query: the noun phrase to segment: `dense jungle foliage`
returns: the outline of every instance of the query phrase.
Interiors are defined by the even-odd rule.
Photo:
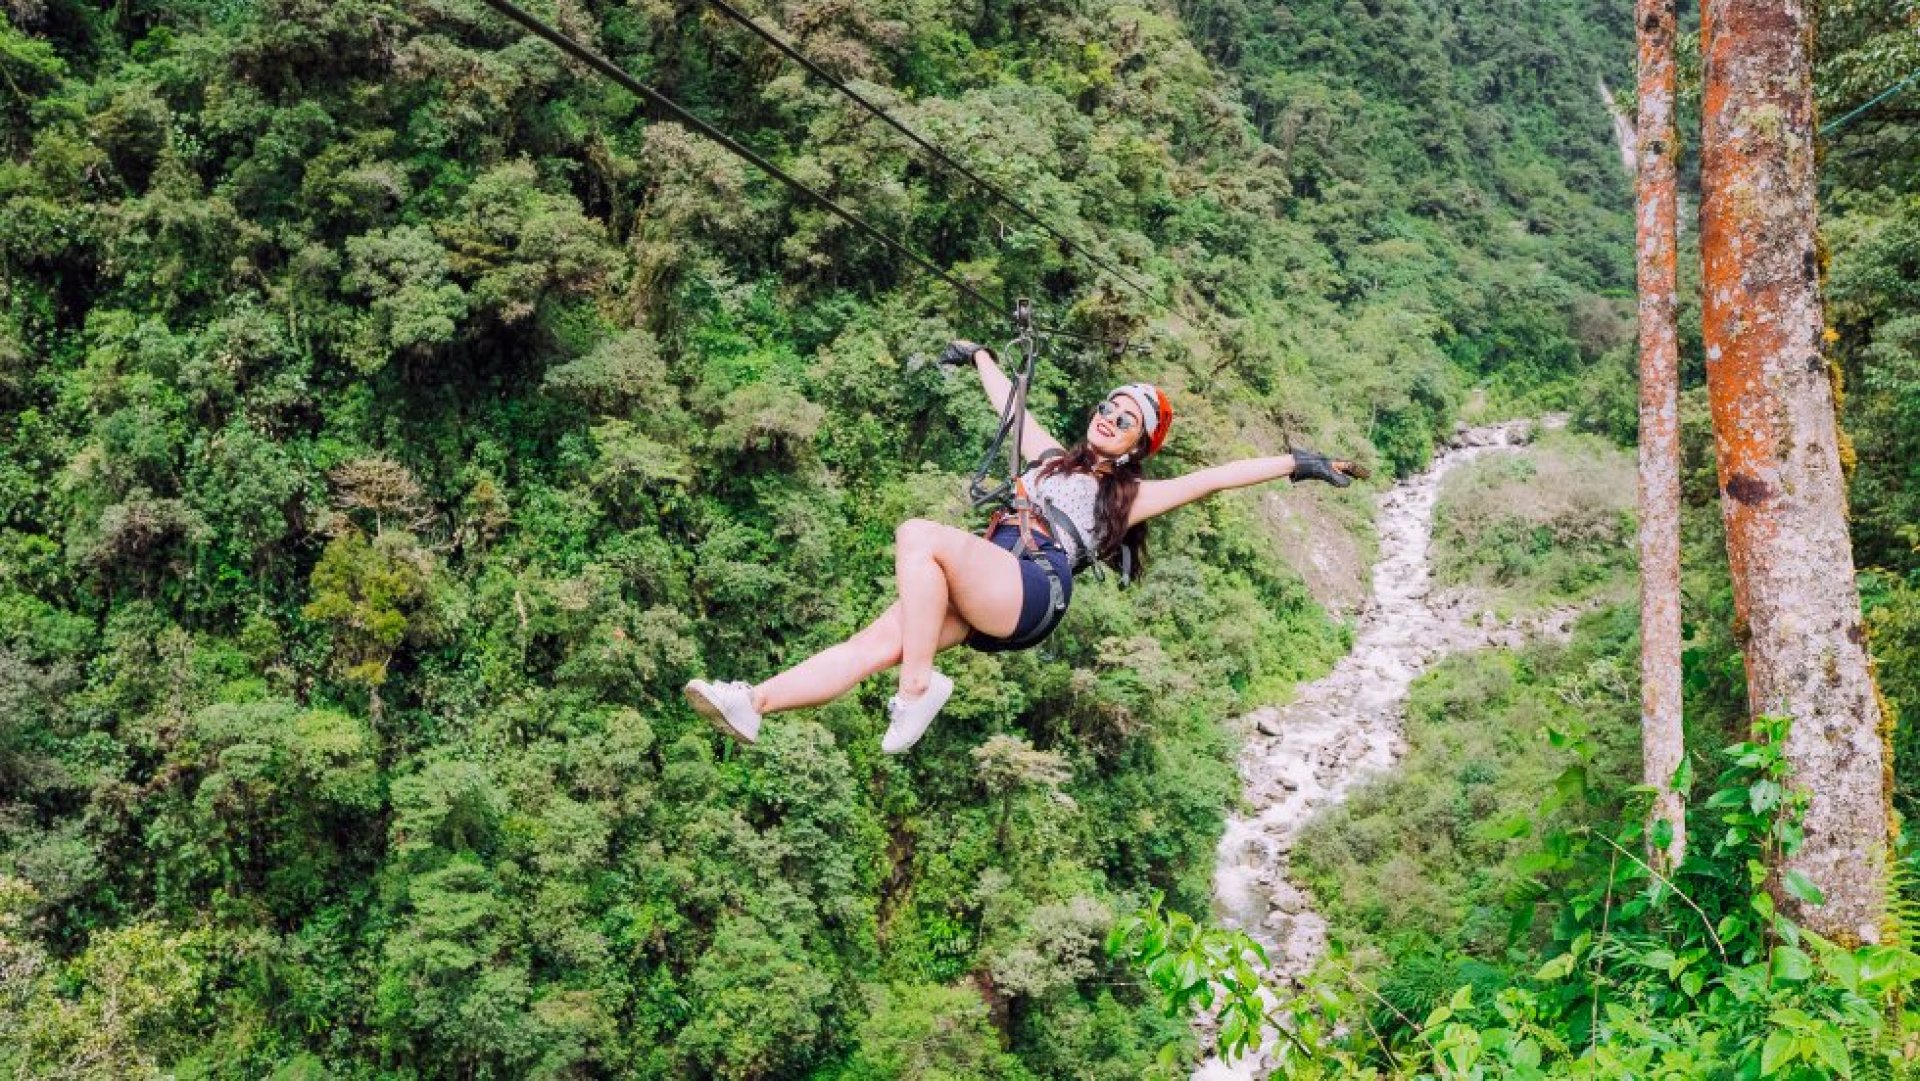
[[[1914,995],[1920,988],[1920,878],[1903,835],[1883,944],[1844,950],[1779,919],[1766,888],[1774,854],[1799,842],[1798,810],[1813,779],[1789,776],[1779,748],[1787,718],[1750,723],[1745,707],[1703,383],[1697,298],[1679,319],[1683,343],[1683,506],[1689,816],[1690,858],[1668,880],[1640,863],[1635,615],[1630,604],[1599,610],[1580,624],[1571,643],[1450,658],[1416,684],[1408,709],[1408,755],[1395,775],[1375,781],[1316,822],[1302,842],[1299,860],[1339,946],[1294,1008],[1293,1076],[1809,1078],[1916,1076]],[[1841,398],[1855,550],[1883,695],[1893,717],[1893,799],[1904,820],[1915,813],[1920,746],[1910,720],[1920,708],[1920,445],[1920,291],[1920,97],[1898,93],[1863,113],[1855,109],[1920,71],[1920,3],[1823,3],[1815,91],[1827,122],[1820,170],[1831,367]],[[1578,598],[1606,551],[1537,541],[1593,516],[1565,513],[1578,474],[1550,497],[1501,489],[1500,475],[1548,474],[1550,462],[1510,462],[1461,478],[1441,500],[1435,558],[1444,576],[1486,584],[1495,602]],[[1195,990],[1168,961],[1193,961],[1232,997],[1224,1035],[1242,1036],[1254,1025],[1232,939],[1152,908],[1122,924],[1114,947],[1142,961],[1168,1000],[1192,1003]],[[1634,434],[1632,354],[1624,350],[1596,368],[1576,404],[1580,425],[1624,441]],[[1786,891],[1814,901],[1815,885],[1788,877]]]
[[[888,602],[892,526],[913,514],[964,520],[958,482],[992,423],[976,387],[909,362],[957,334],[998,342],[1008,331],[850,230],[466,0],[0,4],[0,1075],[134,1077],[1134,1078],[1181,1074],[1157,1055],[1187,1032],[1099,941],[1151,889],[1198,913],[1234,774],[1220,719],[1325,667],[1344,641],[1244,495],[1183,511],[1155,530],[1153,571],[1137,591],[1090,583],[1046,650],[1009,657],[949,654],[961,691],[928,741],[902,761],[877,753],[885,679],[833,707],[774,719],[760,748],[725,746],[678,698],[688,675],[757,678],[854,630]],[[692,1],[534,8],[999,299],[1028,294],[1069,328],[1146,342],[1143,359],[1053,346],[1034,403],[1055,432],[1076,431],[1098,391],[1124,377],[1162,381],[1181,414],[1162,473],[1302,441],[1415,470],[1478,385],[1496,412],[1561,406],[1620,443],[1632,439],[1630,196],[1598,88],[1630,85],[1630,6],[1622,0],[1293,0],[776,3],[757,12],[1158,294],[1145,301],[980,196]],[[1672,901],[1624,915],[1612,893],[1634,870],[1567,838],[1629,819],[1632,619],[1605,610],[1566,649],[1459,659],[1416,693],[1411,765],[1436,760],[1467,723],[1487,745],[1410,805],[1446,808],[1462,842],[1443,867],[1403,844],[1369,890],[1421,887],[1403,906],[1349,906],[1393,1007],[1367,1020],[1406,1045],[1432,1038],[1404,1018],[1445,1002],[1490,1027],[1512,1012],[1576,1049],[1596,1036],[1558,958],[1616,974],[1614,1006],[1700,1021],[1707,940]],[[1888,699],[1920,709],[1920,98],[1901,97],[1831,136],[1823,166],[1833,344],[1855,453],[1854,532]],[[1702,803],[1743,720],[1704,409],[1689,420],[1689,689]],[[1832,116],[1920,68],[1919,3],[1827,0],[1819,91]],[[1723,806],[1712,821],[1747,832],[1708,869],[1702,900],[1745,903],[1744,858],[1782,826]],[[1764,1031],[1778,1009],[1841,1011],[1869,985],[1726,1005],[1713,1039]],[[1559,554],[1497,529],[1470,533],[1524,582],[1557,581]],[[1551,816],[1531,829],[1488,786],[1571,776]],[[1722,791],[1765,792],[1777,764],[1749,746]],[[1819,1070],[1813,1022],[1771,1065]],[[1578,953],[1604,916],[1639,952]],[[1900,729],[1900,806],[1911,811],[1918,741]],[[1753,919],[1724,937],[1751,950],[1767,929]]]

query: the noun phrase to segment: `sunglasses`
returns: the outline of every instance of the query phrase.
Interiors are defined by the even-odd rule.
[[[1132,414],[1125,412],[1119,403],[1112,399],[1101,401],[1096,411],[1101,418],[1109,420],[1117,431],[1124,433],[1130,431],[1142,423],[1139,418]]]

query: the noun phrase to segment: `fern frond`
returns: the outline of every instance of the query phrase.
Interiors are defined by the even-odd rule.
[[[1885,887],[1886,909],[1883,925],[1883,939],[1888,944],[1911,950],[1920,942],[1920,869],[1912,852],[1889,861]],[[1911,1042],[1900,1023],[1905,1012],[1899,991],[1895,991],[1886,1005],[1885,1023],[1871,1042],[1883,1053],[1877,1056],[1855,1054],[1856,1061],[1866,1063],[1876,1081],[1920,1081],[1920,1059],[1913,1054]],[[1852,1051],[1855,1032],[1847,1031],[1849,1046]]]
[[[1886,910],[1883,922],[1883,937],[1888,944],[1912,949],[1920,937],[1920,867],[1916,867],[1912,856],[1890,860],[1885,884]]]
[[[1841,1028],[1854,1070],[1852,1074],[1854,1081],[1898,1081],[1906,1075],[1903,1071],[1897,1075],[1893,1065],[1901,1051],[1898,1039],[1885,1024],[1873,1024],[1851,1016],[1842,1021]]]

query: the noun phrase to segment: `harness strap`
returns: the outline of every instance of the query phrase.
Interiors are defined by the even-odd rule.
[[[1064,535],[1072,540],[1077,554],[1074,565],[1076,571],[1097,565],[1092,547],[1084,535],[1070,517],[1044,502],[1040,505],[1054,536]]]
[[[1049,607],[1055,613],[1063,612],[1066,607],[1066,590],[1056,567],[1037,543],[1028,546],[1025,536],[1012,552],[1016,557],[1035,564],[1047,578],[1049,592]],[[1003,507],[992,515],[983,535],[989,538],[1014,515]],[[1045,631],[1050,630],[1052,620],[1042,622],[1031,637],[1043,637]],[[1041,528],[1040,535],[1052,541],[1051,535]]]
[[[1013,482],[1014,496],[1009,505],[996,510],[990,518],[983,535],[988,538],[1011,517],[1021,528],[1021,540],[1013,551],[1017,557],[1033,559],[1048,573],[1050,582],[1054,581],[1053,564],[1041,557],[1038,544],[1033,539],[1036,532],[1058,544],[1060,538],[1071,539],[1076,552],[1070,568],[1076,574],[1090,570],[1096,579],[1104,580],[1105,572],[1094,546],[1069,516],[1055,508],[1045,498],[1028,496],[1023,475]],[[1129,586],[1133,581],[1137,555],[1132,546],[1122,543],[1118,550],[1120,585]],[[1048,449],[1033,460],[1036,465],[1063,454],[1059,449]],[[1056,581],[1052,596],[1057,605],[1061,597]]]
[[[1020,558],[1037,558],[1042,555],[1041,544],[1037,537],[1054,542],[1054,533],[1045,522],[1034,514],[1034,506],[1029,500],[1024,511],[1018,507],[1021,500],[1016,499],[1015,505],[996,509],[990,517],[981,537],[991,539],[994,533],[1003,526],[1011,523],[1020,529],[1020,539],[1011,552]]]
[[[1051,560],[1047,559],[1042,555],[1037,554],[1029,560],[1038,564],[1047,579],[1049,587],[1049,601],[1051,610],[1057,612],[1062,611],[1066,608],[1065,588]]]
[[[1023,477],[1015,482],[1015,494],[1012,507],[1019,530],[1022,553],[1037,553],[1039,546],[1034,539],[1035,527],[1034,502],[1027,489]]]

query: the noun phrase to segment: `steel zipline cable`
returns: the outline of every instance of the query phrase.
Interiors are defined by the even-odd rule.
[[[1057,229],[1003,190],[945,152],[882,108],[826,70],[798,49],[726,0],[704,0],[708,5],[751,32],[893,129],[938,161],[959,174],[983,191],[1048,233],[1070,252],[1078,254],[1098,268],[1112,275],[1150,303],[1165,310],[1165,305],[1146,288]]]
[[[637,80],[618,65],[507,0],[484,0],[486,5],[583,64],[650,103],[738,157],[786,185],[789,189],[823,208],[875,241],[907,258],[968,300],[1004,319],[1013,319],[1013,314],[903,242],[882,231],[827,196],[806,185],[764,157],[698,117],[651,86]],[[1127,343],[1050,327],[1033,327],[1041,333],[1125,350]]]
[[[1868,111],[1894,96],[1920,79],[1920,70],[1916,70],[1904,79],[1837,119],[1821,127],[1819,134],[1825,136],[1837,130]]]

